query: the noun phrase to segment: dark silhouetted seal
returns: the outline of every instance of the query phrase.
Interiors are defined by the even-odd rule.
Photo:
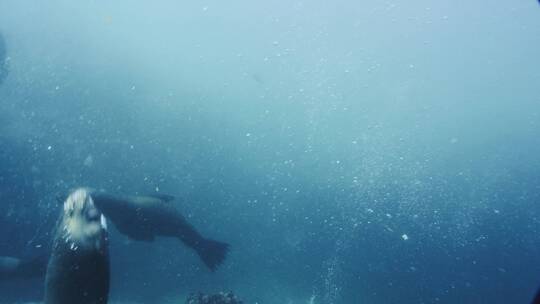
[[[94,191],[92,194],[96,207],[110,220],[111,220],[120,232],[135,240],[152,242],[156,236],[174,237],[179,239],[187,246],[195,250],[204,263],[211,271],[215,271],[219,265],[223,262],[226,257],[229,248],[228,244],[210,239],[204,238],[174,207],[170,202],[175,198],[166,195],[146,196],[115,196],[107,193]]]
[[[6,44],[4,39],[1,33],[0,34],[0,85],[1,85],[3,81],[7,76],[8,72],[7,63],[7,55]]]

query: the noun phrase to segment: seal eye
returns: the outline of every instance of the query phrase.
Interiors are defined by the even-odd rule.
[[[86,218],[90,221],[96,221],[100,219],[100,213],[94,208],[90,208],[86,213]]]

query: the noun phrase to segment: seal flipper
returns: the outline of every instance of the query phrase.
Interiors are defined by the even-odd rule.
[[[206,266],[213,272],[223,263],[229,250],[229,244],[222,242],[217,241],[210,239],[202,239],[193,247]]]

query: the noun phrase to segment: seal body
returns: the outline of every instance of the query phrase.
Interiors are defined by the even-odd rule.
[[[211,271],[215,271],[219,265],[223,262],[229,249],[229,244],[203,237],[182,215],[179,211],[175,209],[171,202],[175,198],[166,195],[144,196],[116,196],[102,192],[93,192],[92,196],[97,207],[107,218],[111,220],[119,231],[134,240],[147,241],[153,241],[155,237],[159,236],[179,238],[185,245],[193,249],[205,264]]]
[[[60,216],[54,236],[52,251],[47,268],[45,282],[45,304],[107,304],[108,298],[110,277],[107,230],[105,218],[96,207],[87,189],[80,188],[75,190],[68,196],[63,205],[63,211]]]

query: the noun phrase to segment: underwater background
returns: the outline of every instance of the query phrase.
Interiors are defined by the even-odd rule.
[[[346,0],[324,1],[136,1],[0,0],[0,30],[5,46],[6,73],[0,80],[0,255],[30,258],[48,253],[60,206],[55,198],[80,185],[125,194],[162,193],[176,195],[175,205],[204,235],[231,243],[230,255],[215,274],[206,269],[194,253],[174,239],[159,239],[152,243],[130,241],[111,227],[111,303],[183,303],[190,292],[232,290],[247,303],[277,304],[446,303],[529,303],[540,283],[540,7],[536,1],[356,1]],[[43,281],[35,280],[0,281],[0,303],[39,302],[43,295]]]

